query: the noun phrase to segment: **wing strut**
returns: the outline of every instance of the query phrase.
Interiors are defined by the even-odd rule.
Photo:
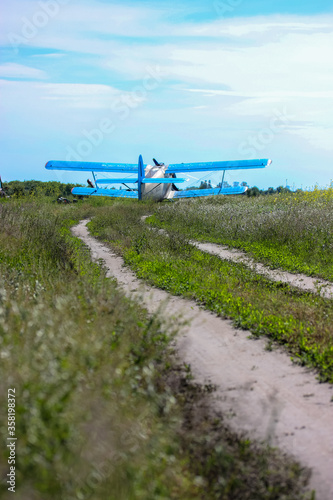
[[[138,199],[141,200],[142,198],[142,194],[141,189],[142,181],[145,175],[144,168],[143,160],[142,155],[139,156],[138,165]]]
[[[92,176],[93,176],[96,188],[98,189],[98,185],[96,179],[95,174],[92,170]]]
[[[224,178],[225,174],[225,170],[224,169],[222,177],[220,190],[219,193],[220,194],[223,187]]]

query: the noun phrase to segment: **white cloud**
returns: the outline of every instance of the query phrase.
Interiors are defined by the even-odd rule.
[[[119,89],[107,85],[89,84],[41,84],[36,87],[41,90],[41,99],[60,102],[67,106],[78,108],[103,109],[105,110],[113,106],[116,102],[120,102],[128,97],[132,100],[134,104],[138,104],[144,101],[144,98],[130,92],[125,92]]]
[[[65,55],[64,53],[47,53],[45,54],[35,54],[31,56],[32,58],[45,59],[60,59],[66,56]]]
[[[333,42],[333,27],[332,32],[323,34],[287,34],[282,39],[275,42],[269,40],[257,46],[234,46],[212,43],[199,47],[175,47],[170,55],[169,65],[174,75],[189,81],[201,82],[209,85],[224,84],[234,91],[253,92],[288,92],[299,91],[303,92],[322,91],[330,91],[333,87],[333,67],[329,64]]]
[[[114,35],[134,37],[139,36],[147,36],[150,27],[155,25],[163,14],[159,9],[143,7],[125,6],[113,3],[109,4],[97,1],[52,0],[53,9],[49,10],[41,5],[48,1],[33,1],[15,0],[15,10],[10,2],[5,2],[2,7],[0,43],[10,45],[16,36],[25,38],[25,43],[30,46],[39,46],[45,42],[51,41],[50,47],[58,45],[54,37],[58,37],[58,44],[62,47],[62,40],[77,40],[78,38],[84,42],[84,50],[88,50],[89,40],[93,38],[97,39],[102,35]],[[66,48],[71,49],[70,44]]]
[[[13,33],[22,37],[26,32],[35,33],[31,40],[33,45],[37,38],[46,38],[50,34],[62,34],[59,40],[61,44],[61,38],[70,39],[84,39],[83,34],[88,39],[102,35],[134,37],[198,37],[202,38],[213,37],[241,37],[254,34],[259,34],[293,32],[323,31],[331,27],[331,17],[322,15],[312,16],[259,16],[251,18],[231,18],[218,19],[207,22],[180,22],[185,13],[180,6],[173,5],[168,8],[160,5],[156,2],[136,5],[126,5],[102,2],[95,0],[50,0],[54,7],[49,12],[42,4],[47,4],[47,0],[15,0],[15,10],[9,2],[5,2],[2,8],[2,40],[8,42],[8,34]],[[177,19],[176,23],[171,19]]]
[[[238,37],[255,34],[267,34],[270,32],[279,32],[282,34],[286,32],[310,32],[330,30],[333,26],[323,20],[323,22],[313,23],[310,18],[307,22],[287,21],[282,20],[273,22],[267,22],[267,18],[263,18],[261,22],[248,22],[248,20],[237,20],[227,24],[225,21],[219,31],[221,34]]]
[[[219,19],[208,22],[195,23],[171,21],[170,12],[177,19],[177,6],[173,4],[171,10],[156,4],[133,6],[101,2],[95,0],[85,1],[67,1],[64,6],[62,0],[51,0],[59,6],[52,15],[47,15],[40,5],[44,2],[17,0],[15,10],[9,2],[5,3],[2,10],[3,25],[0,31],[0,43],[11,47],[13,36],[24,38],[22,43],[31,47],[42,47],[95,54],[107,54],[113,37],[123,37],[137,39],[150,37],[155,39],[153,43],[158,46],[162,37],[179,39],[180,44],[189,39],[205,41],[214,38],[222,42],[246,39],[251,41],[262,35],[268,38],[272,37],[276,40],[288,33],[324,33],[332,29],[332,16],[278,16],[226,19]],[[39,19],[38,13],[44,13],[45,20]],[[180,9],[179,17],[184,14]]]
[[[44,71],[34,68],[15,63],[5,63],[0,66],[0,77],[3,78],[28,79],[39,80],[47,79],[47,75]]]
[[[300,126],[295,125],[287,129],[289,133],[300,136],[305,139],[313,146],[318,149],[333,152],[333,125],[329,126],[321,126],[317,124],[315,126],[299,125]],[[332,170],[333,164],[332,160],[329,165],[330,170]]]
[[[266,100],[266,102],[271,100],[276,101],[286,98],[295,97],[318,98],[333,98],[333,91],[323,91],[325,92],[317,91],[310,91],[306,92],[300,91],[289,91],[253,92],[241,91],[223,90],[201,89],[184,89],[185,91],[204,94],[207,96],[223,96],[234,97],[255,98],[259,99]]]
[[[16,111],[23,112],[25,108],[28,108],[28,103],[35,102],[36,112],[37,114],[49,106],[51,110],[55,106],[64,110],[68,113],[71,108],[84,111],[89,117],[89,110],[102,110],[106,113],[118,106],[119,109],[122,104],[129,103],[129,107],[135,108],[144,103],[146,97],[144,92],[140,93],[133,91],[126,92],[111,86],[94,84],[62,84],[0,80],[0,88],[3,99],[3,105],[9,112],[9,107]],[[27,104],[22,107],[22,101]]]

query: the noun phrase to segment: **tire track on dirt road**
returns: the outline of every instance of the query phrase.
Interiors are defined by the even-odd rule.
[[[257,273],[265,276],[274,281],[280,281],[305,291],[310,291],[314,293],[319,293],[322,297],[329,298],[333,298],[333,284],[327,281],[297,273],[292,273],[276,269],[271,269],[249,257],[246,253],[239,250],[233,249],[220,245],[212,243],[202,243],[195,241],[190,241],[191,244],[195,246],[200,250],[219,257],[223,259],[244,264]]]
[[[203,252],[216,256],[222,259],[245,265],[258,274],[265,276],[271,280],[288,284],[303,291],[309,291],[313,293],[319,293],[323,298],[333,299],[333,283],[319,278],[309,276],[299,273],[293,273],[279,269],[273,269],[268,267],[261,263],[256,261],[245,252],[235,248],[231,248],[227,246],[214,243],[196,241],[190,239],[189,243]],[[148,228],[161,234],[169,235],[167,230],[152,227]],[[140,219],[143,221],[150,216],[144,216]]]
[[[267,440],[270,444],[278,447],[312,470],[310,485],[317,493],[316,500],[331,500],[333,496],[333,406],[332,398],[333,387],[328,384],[318,384],[313,371],[292,363],[286,352],[279,348],[270,352],[264,349],[268,339],[262,338],[255,340],[248,339],[250,332],[235,329],[230,321],[219,318],[208,312],[203,310],[193,302],[178,297],[174,297],[163,291],[146,285],[136,278],[133,272],[124,266],[122,258],[113,253],[111,249],[91,236],[88,231],[86,219],[72,229],[73,234],[81,239],[90,250],[93,261],[102,260],[108,271],[108,276],[115,278],[127,295],[137,298],[152,314],[161,310],[171,316],[188,321],[187,326],[182,326],[176,340],[178,354],[181,360],[190,365],[196,382],[203,384],[212,382],[217,388],[212,397],[211,402],[215,409],[222,412],[232,429],[246,432],[251,439]]]

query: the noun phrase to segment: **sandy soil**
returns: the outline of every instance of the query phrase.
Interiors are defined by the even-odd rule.
[[[286,283],[296,288],[306,291],[317,293],[326,298],[333,298],[333,283],[318,278],[314,278],[298,273],[292,273],[276,269],[272,269],[262,264],[257,262],[251,258],[243,251],[212,243],[202,243],[194,240],[190,240],[190,243],[202,251],[219,257],[222,259],[241,263],[252,269],[257,273],[265,276],[274,281]],[[163,234],[168,234],[166,230],[149,228]],[[143,216],[141,220],[144,220],[150,216]]]
[[[192,240],[191,243],[201,250],[208,253],[212,254],[227,260],[231,260],[235,262],[240,262],[251,268],[257,273],[266,276],[270,279],[276,281],[281,281],[289,284],[294,287],[313,292],[318,293],[322,296],[328,298],[333,298],[333,283],[316,278],[309,277],[302,274],[294,274],[279,270],[273,270],[257,262],[250,258],[243,252],[235,249],[231,249],[227,247],[211,243],[200,243]]]
[[[117,256],[107,247],[89,235],[86,225],[87,221],[82,222],[72,230],[74,234],[83,240],[90,250],[93,260],[103,259],[109,276],[117,279],[118,283],[130,296],[139,298],[151,313],[165,309],[169,315],[188,320],[189,324],[181,329],[177,341],[178,354],[181,360],[191,365],[192,372],[197,382],[215,384],[217,388],[212,397],[212,403],[217,410],[222,412],[233,429],[246,432],[252,439],[266,440],[284,450],[313,471],[309,486],[317,491],[316,500],[331,500],[333,496],[333,423],[333,388],[327,384],[319,384],[312,371],[293,364],[283,349],[264,350],[268,340],[263,338],[256,340],[249,339],[250,332],[234,329],[229,321],[218,318],[208,312],[201,309],[194,303],[177,297],[173,297],[158,289],[148,287],[139,281],[131,271],[124,267],[121,257]]]

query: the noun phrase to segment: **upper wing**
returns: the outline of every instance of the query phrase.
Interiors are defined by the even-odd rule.
[[[72,189],[72,195],[83,196],[103,196],[112,197],[133,198],[138,198],[138,191],[128,191],[124,189],[100,189],[76,187]]]
[[[246,193],[247,187],[239,186],[237,187],[218,188],[202,189],[184,190],[180,191],[176,191],[172,199],[180,198],[201,197],[209,196],[214,195],[233,195]]]
[[[264,168],[272,162],[268,159],[258,159],[256,160],[248,160],[230,161],[208,162],[192,163],[170,164],[167,169],[167,173],[192,172],[208,171],[219,170],[232,170],[245,169]]]
[[[108,172],[131,173],[138,173],[138,164],[116,163],[110,163],[88,162],[61,161],[50,161],[46,163],[45,168],[51,170],[58,170],[81,171]]]

